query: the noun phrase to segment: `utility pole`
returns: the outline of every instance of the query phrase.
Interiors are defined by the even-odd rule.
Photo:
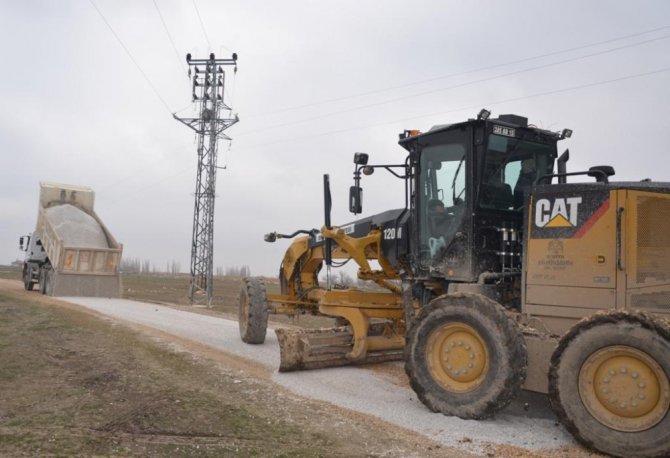
[[[222,132],[240,120],[238,117],[228,118],[221,117],[221,110],[232,111],[224,102],[225,74],[223,66],[234,65],[234,72],[237,71],[237,54],[233,53],[232,59],[216,59],[214,53],[210,54],[209,59],[192,59],[190,52],[185,58],[189,67],[188,74],[192,81],[192,101],[199,105],[199,116],[195,118],[181,118],[174,114],[174,118],[194,130],[198,136],[197,147],[198,161],[195,194],[191,256],[189,296],[191,303],[206,303],[211,306],[213,287],[213,248],[214,220],[217,162],[217,146],[219,138],[231,140]]]

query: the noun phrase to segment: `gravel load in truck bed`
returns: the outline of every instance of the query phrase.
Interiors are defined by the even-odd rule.
[[[50,207],[45,210],[46,215],[59,237],[63,242],[65,246],[81,248],[109,248],[108,240],[100,224],[91,216],[73,205],[67,204],[63,204]]]

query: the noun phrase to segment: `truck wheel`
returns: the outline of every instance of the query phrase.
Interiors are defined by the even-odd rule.
[[[47,275],[46,274],[47,272],[45,268],[41,267],[39,271],[39,292],[42,294],[46,294]]]
[[[45,294],[51,296],[53,295],[53,270],[50,268],[48,268],[45,273]]]
[[[39,273],[39,285],[40,289],[39,290],[41,294],[50,295],[52,294],[52,287],[51,283],[52,273],[52,269],[49,267],[41,267]]]
[[[409,332],[405,352],[405,369],[409,377],[411,386],[423,403],[433,411],[468,419],[480,419],[489,417],[509,404],[525,380],[527,365],[527,352],[524,339],[516,323],[509,319],[501,305],[483,295],[468,293],[456,293],[438,297],[422,310]]]
[[[642,313],[609,312],[595,315],[577,324],[562,337],[552,357],[549,378],[549,398],[552,407],[564,427],[586,446],[614,456],[637,457],[670,456],[670,324]]]
[[[31,280],[31,274],[29,270],[24,270],[23,275],[24,289],[28,291],[32,291],[35,283]]]
[[[262,279],[250,277],[243,279],[240,292],[239,312],[239,327],[241,340],[249,344],[263,344],[266,336],[269,311],[267,306],[266,293],[266,289]]]

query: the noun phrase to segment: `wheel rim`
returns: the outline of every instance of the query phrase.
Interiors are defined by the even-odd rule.
[[[462,393],[474,390],[482,383],[488,371],[488,353],[484,341],[479,333],[472,327],[463,323],[449,323],[434,331],[429,337],[426,348],[426,360],[428,364],[428,368],[433,378],[445,389],[449,391]]]
[[[586,408],[597,421],[613,429],[625,432],[634,432],[648,429],[659,423],[665,416],[670,408],[670,381],[660,365],[648,354],[632,347],[624,346],[610,346],[594,352],[584,363],[579,374],[580,397]]]

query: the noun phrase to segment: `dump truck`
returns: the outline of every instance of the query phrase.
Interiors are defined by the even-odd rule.
[[[280,294],[268,294],[260,278],[246,278],[241,286],[239,310],[240,332],[243,341],[257,345],[265,340],[268,314],[317,314],[336,318],[341,326],[330,329],[276,330],[281,350],[280,372],[399,359],[403,359],[412,390],[430,410],[467,419],[487,418],[504,408],[521,389],[548,394],[551,406],[564,427],[586,446],[616,456],[670,456],[670,232],[670,183],[645,180],[638,182],[610,182],[614,168],[600,165],[585,171],[567,172],[568,150],[558,156],[558,142],[571,136],[571,129],[553,132],[530,125],[526,117],[504,114],[493,120],[486,109],[465,122],[435,126],[427,132],[403,131],[398,142],[408,154],[400,163],[371,165],[367,154],[354,154],[354,183],[349,192],[349,208],[355,214],[362,213],[362,176],[383,169],[398,177],[405,186],[405,206],[340,226],[331,225],[329,179],[324,176],[325,223],[321,229],[302,229],[290,234],[268,233],[265,241],[292,238],[279,270]],[[367,280],[376,288],[332,288],[329,269],[351,260],[358,264],[358,279]],[[318,279],[325,265],[326,281]]]
[[[41,293],[53,296],[119,297],[121,292],[121,282],[119,268],[122,252],[122,245],[118,243],[94,210],[94,191],[87,187],[45,182],[40,182],[40,189],[36,229],[29,235],[20,237],[19,244],[21,250],[25,252],[22,274],[25,290],[32,290],[37,283]]]

